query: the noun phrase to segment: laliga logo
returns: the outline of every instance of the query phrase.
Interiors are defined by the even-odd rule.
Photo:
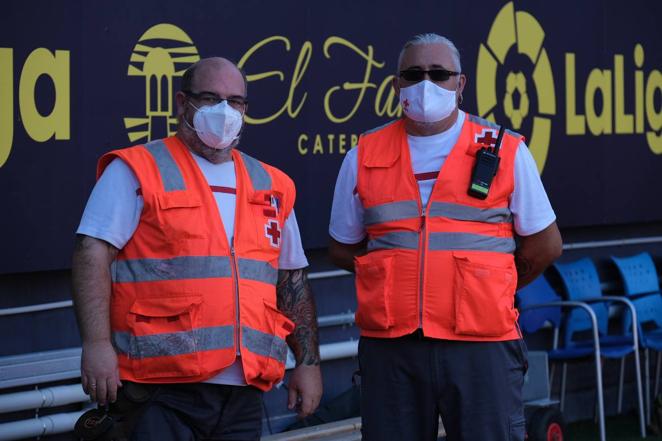
[[[556,102],[552,71],[548,56],[543,46],[545,34],[542,28],[535,18],[527,12],[514,10],[513,2],[509,2],[498,13],[489,32],[486,45],[481,44],[477,64],[476,87],[478,114],[494,123],[499,119],[507,118],[513,129],[530,133],[528,145],[537,163],[539,172],[542,172],[547,156],[551,133],[551,116],[556,115]]]
[[[140,38],[131,55],[128,71],[129,76],[144,76],[145,92],[145,104],[144,117],[124,117],[124,122],[130,141],[149,141],[171,135],[176,131],[171,128],[177,125],[177,118],[173,116],[173,78],[182,76],[185,70],[192,64],[200,59],[197,49],[188,35],[180,28],[171,24],[163,23],[149,28]]]

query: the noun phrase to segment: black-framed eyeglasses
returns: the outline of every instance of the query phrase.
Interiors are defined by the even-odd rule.
[[[443,69],[419,70],[421,69],[407,69],[399,72],[400,77],[407,81],[412,82],[419,82],[425,79],[425,75],[427,74],[432,82],[442,82],[447,81],[450,77],[460,75],[460,72],[451,71]]]
[[[193,98],[202,105],[207,105],[211,106],[216,105],[226,100],[230,106],[239,111],[243,111],[248,103],[247,99],[239,96],[235,96],[224,98],[215,93],[206,91],[198,92],[193,92],[189,90],[182,90],[186,95]]]

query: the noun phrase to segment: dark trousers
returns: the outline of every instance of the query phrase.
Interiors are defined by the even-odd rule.
[[[262,419],[262,392],[250,386],[233,386],[202,383],[180,384],[161,385],[139,419],[132,433],[131,441],[188,441],[199,440],[256,441],[260,439]]]
[[[525,343],[521,340],[498,342],[468,342],[429,339],[414,335],[391,339],[361,338],[359,345],[359,359],[361,375],[361,408],[363,441],[431,441],[437,439],[438,419],[441,414],[448,441],[523,441],[525,437],[525,424],[521,391],[527,364]]]

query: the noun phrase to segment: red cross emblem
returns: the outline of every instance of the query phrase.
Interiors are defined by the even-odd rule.
[[[269,219],[265,225],[265,235],[270,241],[270,245],[273,247],[278,248],[280,247],[281,229],[277,220]]]
[[[496,132],[492,130],[487,129],[483,129],[480,134],[476,134],[475,141],[476,143],[481,144],[488,146],[494,146],[497,138],[495,136]]]
[[[485,145],[489,147],[494,145],[496,142],[496,137],[494,136],[496,133],[494,130],[484,129],[480,134],[476,134],[476,143]]]
[[[403,105],[403,109],[406,110],[408,109],[410,103],[409,103],[408,99],[405,99],[402,104]]]

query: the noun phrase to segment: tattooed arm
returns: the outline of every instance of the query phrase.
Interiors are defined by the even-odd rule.
[[[539,275],[555,260],[561,255],[562,249],[562,242],[559,230],[555,222],[554,222],[542,231],[531,235],[519,237],[519,241],[517,249],[515,253],[515,262],[518,274],[518,289],[530,283]]]
[[[121,386],[117,364],[117,357],[111,342],[109,308],[111,289],[110,265],[118,253],[117,249],[105,241],[83,235],[77,235],[72,265],[73,300],[80,333],[82,338],[81,377],[83,388],[93,399],[103,405],[108,401],[115,402],[117,387]]]
[[[312,413],[317,407],[321,398],[322,390],[316,309],[311,289],[304,269],[296,270],[280,270],[278,275],[277,294],[277,305],[280,311],[293,321],[296,326],[295,330],[287,339],[288,344],[294,353],[297,366],[289,379],[288,407],[292,409],[297,408],[300,417],[304,417]]]
[[[278,309],[294,322],[296,326],[295,331],[288,337],[287,341],[295,356],[297,366],[302,364],[309,365],[316,365],[320,363],[316,309],[313,296],[307,276],[307,272],[303,269],[296,270],[280,270],[278,274],[277,295],[277,303]]]

